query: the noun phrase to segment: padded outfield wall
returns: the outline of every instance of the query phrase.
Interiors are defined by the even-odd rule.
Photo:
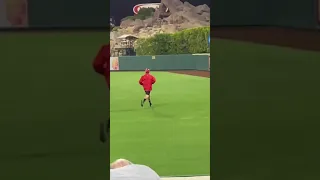
[[[146,56],[134,56],[112,57],[110,58],[111,70],[130,71],[142,71],[148,68],[152,70],[160,71],[173,70],[191,70],[210,71],[210,56],[207,54],[200,54],[194,55],[188,54],[186,55],[168,55]]]

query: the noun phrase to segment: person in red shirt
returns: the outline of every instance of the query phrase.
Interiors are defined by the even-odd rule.
[[[101,75],[103,75],[106,81],[108,87],[110,88],[110,46],[109,44],[107,45],[103,45],[100,49],[93,62],[93,67],[95,71],[96,72]]]
[[[109,44],[107,45],[103,45],[100,49],[94,60],[92,64],[95,71],[96,72],[101,75],[105,77],[104,78],[109,89],[110,89],[110,46]],[[107,138],[106,137],[108,133],[109,135],[110,129],[110,119],[109,117],[106,123],[102,122],[100,124],[100,141],[104,143],[104,141],[105,143]],[[107,102],[108,104],[110,103],[108,102]]]
[[[151,94],[153,84],[156,82],[156,78],[150,74],[150,70],[146,68],[145,73],[143,76],[142,75],[139,81],[139,84],[142,85],[145,92],[145,95],[143,100],[141,100],[141,107],[143,107],[145,101],[148,100],[149,102],[150,108],[152,105],[150,96],[150,92]]]

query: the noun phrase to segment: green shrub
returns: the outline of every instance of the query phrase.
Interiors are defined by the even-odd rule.
[[[121,21],[126,20],[135,20],[137,19],[144,20],[150,17],[152,17],[155,11],[153,8],[143,8],[139,10],[138,14],[137,14],[133,16],[128,16],[122,19]]]
[[[144,20],[148,18],[153,16],[155,10],[152,8],[142,8],[142,10],[141,8],[136,16],[135,14],[135,18],[138,19]]]
[[[180,54],[186,54],[205,53],[209,53],[208,38],[210,31],[210,27],[202,27],[198,28],[187,29],[173,34],[158,34],[154,36],[149,38],[139,39],[136,41],[135,48],[137,55],[157,55]]]
[[[122,19],[121,20],[121,21],[128,20],[128,19],[131,20],[135,20],[135,16],[128,16]]]
[[[116,27],[113,27],[112,31],[117,31],[121,28],[118,26],[114,26]]]

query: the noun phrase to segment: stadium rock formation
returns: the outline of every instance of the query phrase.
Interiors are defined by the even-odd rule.
[[[158,9],[154,12],[153,16],[144,20],[137,19],[135,20],[130,19],[126,19],[121,22],[119,27],[114,28],[110,35],[111,42],[111,49],[113,46],[112,44],[118,41],[117,37],[118,37],[124,34],[130,34],[141,38],[154,36],[155,34],[162,33],[175,33],[175,32],[190,28],[208,26],[210,25],[210,8],[205,4],[197,6],[192,5],[188,2],[182,2],[179,0],[161,0],[161,3]]]

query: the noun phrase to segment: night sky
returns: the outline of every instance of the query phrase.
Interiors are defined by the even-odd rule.
[[[110,0],[110,9],[111,17],[112,17],[116,20],[116,24],[119,24],[121,19],[127,16],[131,16],[134,15],[133,10],[132,10],[135,4],[136,5],[142,3],[158,3],[162,0]],[[180,0],[183,1],[187,1],[191,4],[196,5],[207,4],[210,8],[211,0]]]

